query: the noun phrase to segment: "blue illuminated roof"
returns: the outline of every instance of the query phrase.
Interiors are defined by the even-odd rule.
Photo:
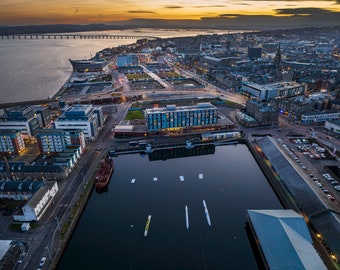
[[[248,215],[252,226],[259,241],[263,254],[270,269],[283,270],[307,270],[325,270],[327,269],[312,244],[312,239],[303,217],[292,210],[283,210],[248,210]]]

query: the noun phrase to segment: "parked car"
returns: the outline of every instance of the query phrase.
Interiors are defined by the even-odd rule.
[[[39,265],[41,268],[44,264],[46,260],[46,257],[42,257],[40,261]]]

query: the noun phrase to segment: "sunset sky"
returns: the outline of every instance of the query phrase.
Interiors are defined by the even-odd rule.
[[[312,16],[323,19],[325,15],[338,16],[340,25],[340,0],[331,0],[307,1],[301,0],[279,1],[260,1],[254,0],[250,1],[236,0],[212,0],[206,1],[198,0],[194,1],[180,0],[97,0],[0,0],[0,25],[54,24],[76,24],[103,23],[143,18],[152,19],[182,20],[187,19],[199,20],[202,18],[226,18],[247,17],[251,17],[255,15],[280,16],[301,16],[305,17]]]

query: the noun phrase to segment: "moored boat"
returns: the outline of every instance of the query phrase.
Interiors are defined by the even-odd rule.
[[[113,172],[114,164],[113,166],[113,161],[108,155],[106,158],[102,159],[100,163],[100,167],[97,173],[96,172],[96,177],[94,183],[96,189],[99,190],[105,188],[108,184],[110,179]]]

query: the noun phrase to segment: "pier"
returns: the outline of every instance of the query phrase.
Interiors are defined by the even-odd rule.
[[[49,40],[50,39],[74,39],[72,40],[79,39],[79,40],[86,39],[147,39],[151,40],[158,39],[158,37],[145,36],[139,35],[119,35],[97,34],[16,34],[14,35],[1,35],[1,39],[29,39],[33,40],[40,39],[40,40],[45,39]]]

